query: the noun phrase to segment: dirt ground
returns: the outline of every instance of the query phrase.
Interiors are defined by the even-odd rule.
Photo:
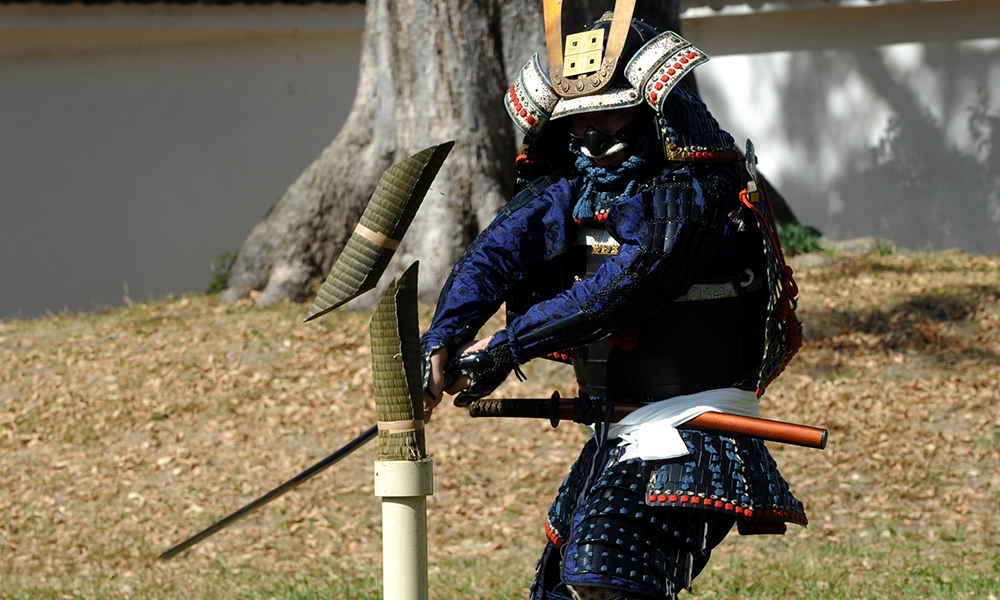
[[[339,311],[316,323],[302,324],[306,306],[286,305],[260,311],[245,302],[226,307],[210,296],[197,295],[103,312],[0,324],[0,598],[237,598],[378,597],[381,564],[379,504],[372,494],[372,444],[316,479],[172,561],[157,561],[159,553],[298,473],[374,424],[366,313]],[[762,399],[763,416],[826,427],[831,445],[823,451],[771,444],[776,459],[810,514],[810,525],[781,537],[731,538],[720,547],[709,571],[696,582],[694,594],[706,597],[1000,597],[1000,302],[1000,258],[956,253],[880,253],[825,256],[796,269],[806,347]],[[432,598],[522,598],[543,539],[544,512],[585,437],[579,426],[515,420],[473,420],[450,406],[437,412],[427,431],[428,449],[435,464],[435,494],[428,499]],[[561,366],[532,363],[525,383],[507,382],[500,393],[513,396],[575,395],[571,371]]]

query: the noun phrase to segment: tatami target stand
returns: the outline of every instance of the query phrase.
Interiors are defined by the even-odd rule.
[[[383,535],[383,584],[385,600],[426,600],[428,596],[426,497],[433,493],[432,462],[426,458],[417,314],[417,262],[391,283],[384,293],[372,319],[371,328],[372,359],[378,426],[378,456],[374,468],[374,494],[381,498]]]
[[[383,531],[383,583],[385,600],[426,600],[428,596],[426,514],[426,496],[433,494],[432,462],[426,458],[417,308],[417,263],[413,263],[408,270],[389,284],[372,318],[371,331],[373,374],[378,424],[288,481],[159,555],[163,561],[178,556],[203,540],[318,475],[377,436],[379,442],[374,471],[374,494],[382,499]],[[376,287],[454,142],[447,142],[423,150],[388,168],[381,178],[356,227],[311,306],[305,320],[310,321],[328,313]]]

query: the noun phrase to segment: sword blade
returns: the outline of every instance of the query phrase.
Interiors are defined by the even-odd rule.
[[[207,528],[159,555],[159,559],[167,560],[174,557],[252,512],[278,498],[325,470],[362,446],[369,441],[377,436],[378,431],[377,424],[332,454],[302,472],[298,475]]]

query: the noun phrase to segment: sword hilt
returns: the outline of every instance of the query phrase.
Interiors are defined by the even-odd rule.
[[[548,399],[497,399],[485,398],[472,401],[469,405],[469,413],[472,418],[489,417],[538,418],[548,418],[553,427],[557,427],[560,420],[560,397],[557,391]]]

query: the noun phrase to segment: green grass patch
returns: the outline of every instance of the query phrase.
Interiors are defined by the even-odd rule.
[[[820,247],[819,240],[820,236],[813,229],[803,225],[795,223],[796,224],[778,225],[778,233],[783,251],[786,256],[794,256],[807,253],[819,251]]]
[[[769,540],[730,540],[724,543],[739,546],[750,545],[713,558],[707,571],[694,582],[694,596],[700,598],[780,598],[785,600],[822,598],[847,599],[970,598],[987,598],[1000,594],[1000,576],[997,551],[952,543],[943,548],[938,544],[899,537],[858,537],[845,535],[837,541],[777,539]]]
[[[227,306],[210,294],[98,312],[0,324],[0,517],[0,599],[222,599],[381,598],[381,515],[372,487],[373,446],[359,451],[319,477],[174,560],[158,561],[157,554],[293,476],[370,427],[375,420],[368,334],[370,314],[344,310],[317,323],[302,324],[305,306],[280,302],[262,312],[248,299]],[[831,255],[831,263],[797,269],[800,315],[806,326],[805,346],[760,403],[765,417],[829,428],[831,441],[824,452],[770,444],[776,460],[813,522],[782,537],[729,537],[694,584],[693,598],[974,598],[999,600],[1000,425],[996,410],[1000,376],[1000,259],[982,255],[901,252],[885,256],[873,251],[866,255]],[[436,600],[525,599],[541,547],[546,509],[585,438],[578,427],[525,420],[473,420],[450,405],[442,407],[427,430],[428,450],[435,463],[435,494],[428,500],[430,596]],[[575,394],[572,369],[550,363],[525,365],[528,381],[505,383],[498,393],[523,397]],[[426,327],[432,308],[423,305],[420,318]]]

